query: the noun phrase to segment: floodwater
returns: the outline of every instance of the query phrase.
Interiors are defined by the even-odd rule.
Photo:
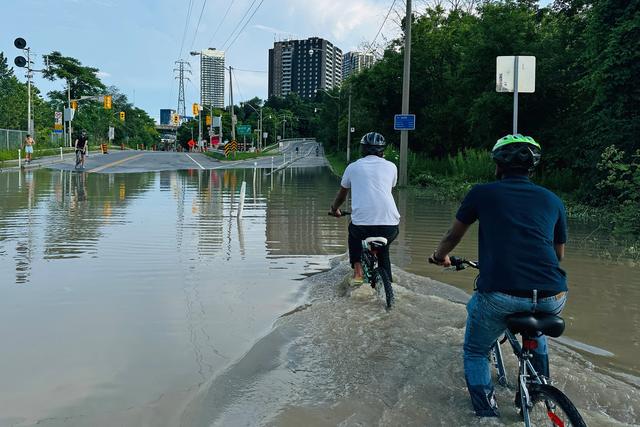
[[[398,308],[388,315],[370,298],[345,298],[342,283],[349,269],[331,257],[345,252],[346,221],[325,215],[339,183],[326,168],[292,169],[269,176],[265,170],[159,172],[111,175],[42,170],[0,173],[0,379],[0,426],[219,425],[372,425],[473,424],[461,372],[460,346],[464,321],[463,292],[408,273],[398,272]],[[640,423],[640,367],[637,356],[640,337],[640,266],[591,226],[572,222],[566,265],[570,283],[570,299],[564,314],[568,324],[564,340],[552,349],[559,384],[588,413],[592,424]],[[473,272],[445,273],[424,262],[453,217],[455,204],[435,202],[421,193],[403,192],[397,195],[403,222],[400,235],[392,250],[392,261],[406,271],[472,290]],[[473,229],[457,253],[474,258],[476,241]],[[242,219],[237,218],[240,182],[248,183]],[[458,422],[442,414],[460,408]],[[508,403],[509,393],[502,391],[501,402]]]

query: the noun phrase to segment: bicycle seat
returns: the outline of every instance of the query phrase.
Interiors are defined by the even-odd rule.
[[[559,337],[563,333],[565,326],[564,320],[560,317],[552,314],[544,313],[536,313],[525,312],[513,314],[507,317],[507,326],[510,331],[515,334],[519,333],[524,335],[535,336],[539,333],[552,337]]]
[[[382,237],[369,237],[365,239],[365,242],[375,248],[380,248],[386,246],[388,242],[386,238]]]

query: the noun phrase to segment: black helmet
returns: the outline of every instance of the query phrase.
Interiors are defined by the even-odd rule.
[[[362,147],[363,152],[367,154],[373,154],[377,155],[383,152],[386,145],[385,138],[380,134],[376,132],[369,132],[362,137],[360,143]]]
[[[508,135],[498,140],[492,150],[492,158],[502,168],[508,170],[521,170],[532,171],[539,163],[541,156],[541,146],[531,137],[516,134],[514,135]]]

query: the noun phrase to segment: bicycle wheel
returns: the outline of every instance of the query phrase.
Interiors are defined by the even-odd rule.
[[[378,285],[381,283],[383,284],[386,301],[386,306],[387,310],[391,309],[395,300],[392,286],[389,278],[386,271],[380,267],[376,269],[375,275],[376,279],[375,280]]]
[[[75,169],[76,167],[77,169],[81,162],[81,155],[80,151],[76,150],[76,156]]]
[[[539,426],[562,427],[573,426],[586,427],[586,424],[576,408],[566,395],[556,388],[550,385],[544,384],[529,384],[529,390],[532,406],[529,410],[530,426]]]

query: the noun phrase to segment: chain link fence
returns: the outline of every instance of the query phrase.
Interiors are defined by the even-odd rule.
[[[23,142],[27,134],[27,131],[15,130],[4,129],[0,129],[0,150],[12,150],[16,149],[21,148]]]

